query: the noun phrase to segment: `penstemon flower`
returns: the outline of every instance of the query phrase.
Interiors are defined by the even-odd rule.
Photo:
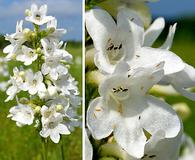
[[[158,48],[153,48],[152,46],[163,30],[165,26],[165,20],[161,17],[157,18],[147,29],[143,17],[132,6],[139,3],[145,5],[143,1],[119,0],[121,1],[109,0],[105,1],[101,1],[97,5],[107,10],[99,8],[91,9],[86,12],[86,28],[93,42],[94,49],[87,50],[86,80],[87,80],[86,86],[87,114],[87,127],[91,133],[92,137],[90,138],[91,144],[87,140],[86,144],[88,159],[91,159],[93,149],[93,158],[106,159],[114,159],[135,160],[142,159],[147,160],[151,159],[158,160],[178,160],[183,132],[183,125],[174,109],[164,101],[149,94],[150,89],[154,86],[171,84],[175,89],[188,98],[194,100],[194,93],[185,89],[190,88],[195,86],[194,68],[186,63],[178,56],[170,50],[176,30],[176,24],[170,26],[168,35],[164,43]],[[106,4],[112,4],[113,8],[109,7],[111,10],[106,8]],[[111,11],[113,9],[117,12],[117,16]],[[87,45],[91,42],[87,40]],[[94,62],[91,61],[94,57]]]
[[[181,129],[181,124],[179,119],[176,113],[171,108],[169,105],[153,97],[146,94],[148,90],[162,78],[164,74],[163,69],[163,63],[158,64],[147,69],[142,68],[138,68],[134,70],[128,70],[130,69],[128,65],[119,63],[116,68],[115,72],[109,76],[100,84],[99,89],[100,97],[97,98],[90,103],[87,115],[87,121],[89,129],[95,139],[100,139],[108,137],[112,132],[117,143],[131,156],[136,158],[140,158],[144,156],[144,149],[147,139],[143,131],[148,131],[151,135],[154,135],[160,131],[164,133],[164,138],[173,138],[177,136]]]
[[[165,61],[164,71],[166,75],[178,72],[184,69],[184,64],[182,60],[177,56],[173,53],[164,49],[157,49],[149,47],[143,47],[144,39],[144,31],[143,24],[140,18],[136,14],[136,13],[126,8],[122,8],[119,12],[117,18],[117,25],[109,14],[105,11],[101,9],[93,9],[86,13],[86,25],[88,32],[93,39],[94,45],[96,51],[94,60],[96,65],[100,71],[107,73],[112,73],[118,62],[125,61],[135,68],[144,66],[146,67],[150,65],[161,61]],[[97,32],[101,29],[101,33]],[[99,21],[100,18],[103,21]]]
[[[11,108],[8,116],[14,121],[16,121],[17,126],[31,125],[35,123],[35,126],[38,128],[40,136],[44,138],[50,138],[54,143],[58,143],[60,140],[60,135],[68,135],[76,127],[80,126],[80,121],[81,117],[78,115],[77,110],[80,105],[80,98],[76,80],[71,75],[69,72],[70,65],[72,62],[72,55],[65,50],[65,45],[59,38],[65,34],[66,30],[57,28],[57,20],[51,16],[47,16],[47,5],[42,5],[39,9],[36,4],[33,4],[30,10],[26,11],[27,16],[25,20],[34,24],[34,31],[27,28],[23,29],[23,21],[18,21],[16,27],[16,32],[10,35],[8,34],[4,37],[11,43],[6,47],[4,48],[3,52],[7,54],[6,58],[8,62],[15,60],[23,64],[19,67],[14,67],[13,74],[8,82],[9,86],[6,92],[7,96],[6,102],[17,99],[17,105]],[[27,97],[20,97],[20,92],[25,92]]]

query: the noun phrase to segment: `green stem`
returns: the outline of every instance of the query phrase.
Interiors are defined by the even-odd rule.
[[[63,136],[62,138],[61,142],[62,140],[61,147],[61,152],[62,160],[65,160],[64,148],[64,144],[63,146],[64,143],[63,140]]]
[[[43,138],[42,141],[42,158],[43,160],[47,160],[47,143],[46,139]]]

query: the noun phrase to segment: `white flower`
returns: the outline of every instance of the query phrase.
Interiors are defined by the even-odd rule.
[[[23,42],[22,42],[18,40],[14,40],[10,35],[6,35],[5,38],[6,40],[10,41],[11,44],[10,44],[3,49],[3,53],[7,54],[6,58],[9,60],[14,58],[15,56],[16,55],[21,52],[21,46]]]
[[[4,101],[7,102],[10,100],[14,100],[13,99],[17,93],[19,93],[22,89],[23,91],[23,86],[25,78],[24,79],[25,72],[23,71],[19,71],[17,67],[16,66],[13,70],[13,74],[14,74],[11,78],[10,76],[10,80],[11,86],[7,89],[6,93],[8,96],[8,98]]]
[[[164,67],[165,75],[167,75],[181,71],[184,67],[183,61],[177,56],[173,53],[164,49],[159,49],[148,47],[144,47],[144,39],[145,37],[143,24],[139,17],[135,12],[125,8],[121,8],[119,12],[117,18],[117,25],[112,18],[106,11],[99,9],[93,9],[86,13],[86,25],[88,32],[92,38],[94,43],[94,46],[96,50],[95,57],[95,63],[98,68],[102,71],[108,73],[112,73],[117,65],[120,61],[125,61],[129,63],[133,68],[142,67],[146,67],[164,60],[165,64]]]
[[[54,32],[53,32],[46,37],[49,39],[58,40],[59,38],[65,34],[66,34],[67,31],[66,30],[61,28],[59,29],[57,29],[57,19],[53,19],[53,20],[47,23],[47,29],[54,29]]]
[[[24,90],[26,90],[30,93],[28,94],[34,95],[40,91],[41,92],[45,90],[46,90],[45,84],[43,82],[43,77],[41,72],[39,71],[34,74],[32,71],[33,70],[28,70],[25,77],[26,77],[25,82],[23,86]]]
[[[30,15],[29,15],[25,18],[27,22],[28,21],[31,22],[37,25],[42,25],[49,22],[50,21],[54,19],[54,17],[50,16],[46,16],[47,12],[47,5],[42,5],[39,9],[38,6],[36,4],[32,4],[31,7],[31,11]]]
[[[11,119],[14,121],[16,121],[17,126],[21,127],[22,126],[27,125],[31,125],[33,123],[34,117],[34,113],[32,109],[28,105],[18,104],[18,105],[13,107],[9,110],[10,114],[7,116],[12,118]]]
[[[79,91],[77,86],[78,84],[77,80],[76,82],[75,79],[69,74],[65,75],[60,76],[58,80],[54,82],[56,86],[58,89],[59,90],[60,90],[63,95],[68,95],[68,96],[72,94],[75,95],[79,95]]]
[[[184,69],[179,72],[174,73],[166,76],[161,80],[161,84],[172,84],[172,85],[179,93],[188,98],[192,100],[195,100],[195,93],[191,92],[188,90],[185,89],[193,87],[195,86],[195,71],[194,67],[184,63]],[[152,46],[153,44],[159,36],[165,26],[165,23],[163,18],[157,18],[153,23],[146,31],[144,37],[144,46]],[[172,47],[173,39],[175,34],[176,28],[176,24],[172,25],[174,26],[170,26],[168,35],[165,42],[164,43],[160,48],[168,50]]]
[[[56,112],[55,107],[51,107],[43,106],[41,110],[42,120],[41,118],[42,126],[42,130],[40,131],[40,135],[45,138],[47,138],[49,136],[54,143],[58,143],[60,139],[60,134],[62,134],[66,135],[70,134],[70,133],[67,127],[63,123],[63,115],[60,113]]]
[[[27,66],[32,64],[32,62],[34,62],[38,57],[38,56],[33,49],[27,47],[23,45],[22,48],[22,54],[17,55],[16,60],[23,62],[25,63],[23,64]]]
[[[45,75],[49,74],[50,76],[53,80],[57,80],[60,75],[66,75],[68,73],[68,69],[59,61],[64,60],[67,62],[69,62],[72,57],[69,53],[64,50],[63,50],[56,48],[56,44],[53,43],[48,41],[47,39],[42,39],[41,42],[44,50],[45,58],[45,63],[43,63],[42,68],[42,73]]]
[[[140,158],[144,156],[144,149],[147,139],[144,133],[144,129],[148,132],[153,136],[159,131],[163,131],[165,135],[165,138],[173,138],[177,136],[181,129],[181,124],[179,119],[177,115],[173,109],[169,105],[162,101],[145,93],[164,76],[163,71],[163,63],[159,63],[159,64],[146,69],[144,68],[136,68],[138,69],[127,71],[130,69],[127,64],[119,63],[116,68],[114,73],[106,78],[99,87],[99,91],[100,97],[98,97],[90,103],[89,108],[87,112],[87,123],[90,131],[95,139],[100,139],[104,138],[108,136],[113,132],[114,137],[119,145],[133,157]]]

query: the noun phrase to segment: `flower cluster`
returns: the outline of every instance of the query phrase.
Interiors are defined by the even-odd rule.
[[[34,122],[40,133],[40,135],[45,138],[50,137],[53,142],[58,143],[60,139],[60,135],[68,135],[75,127],[80,126],[80,117],[77,112],[81,100],[79,94],[77,81],[73,78],[69,72],[69,68],[72,60],[72,55],[65,50],[66,44],[59,39],[66,33],[66,30],[57,28],[57,20],[51,16],[47,16],[47,5],[43,5],[39,8],[36,4],[32,4],[30,9],[25,10],[26,16],[25,20],[32,23],[34,27],[34,31],[28,28],[23,28],[23,20],[17,22],[16,28],[16,32],[12,34],[8,34],[4,37],[11,43],[2,50],[6,54],[6,59],[9,61],[16,61],[22,64],[18,67],[14,67],[12,77],[10,75],[9,86],[6,92],[8,96],[5,101],[7,102],[16,98],[17,102],[17,105],[11,108],[8,116],[14,121],[16,121],[17,126],[32,125]],[[24,95],[23,92],[29,93]]]
[[[117,150],[122,152],[123,159],[134,160],[140,159],[143,160],[151,159],[160,160],[174,160],[178,159],[178,153],[181,143],[183,128],[180,119],[174,110],[170,105],[156,97],[149,94],[149,90],[156,84],[171,85],[180,93],[191,100],[195,100],[195,94],[186,89],[195,86],[195,69],[191,66],[187,64],[179,57],[174,53],[170,51],[172,44],[176,28],[176,24],[170,27],[168,36],[163,45],[158,48],[153,48],[152,46],[164,28],[165,22],[162,17],[158,18],[145,30],[143,18],[133,10],[124,6],[120,6],[115,21],[111,15],[106,11],[102,9],[92,9],[86,12],[86,26],[88,33],[92,39],[95,50],[94,59],[95,64],[101,77],[99,79],[97,73],[94,74],[94,79],[90,77],[93,81],[97,80],[96,84],[100,83],[98,86],[98,92],[99,96],[91,100],[88,107],[87,114],[87,126],[93,138],[96,140],[106,139],[114,143],[116,150],[112,152],[117,154]],[[91,150],[88,154],[89,158],[91,155]],[[98,153],[104,150],[100,148]]]

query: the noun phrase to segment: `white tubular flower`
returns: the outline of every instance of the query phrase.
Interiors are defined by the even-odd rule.
[[[19,71],[17,67],[16,66],[13,70],[13,74],[14,74],[11,78],[10,76],[10,80],[11,86],[7,89],[6,93],[8,96],[8,98],[4,101],[7,102],[14,99],[15,95],[21,91],[22,89],[23,91],[23,88],[25,77],[24,78],[25,72],[23,71]]]
[[[12,44],[10,44],[3,49],[3,53],[7,54],[6,58],[9,60],[14,58],[15,56],[16,55],[21,52],[21,46],[23,42],[21,42],[18,40],[14,40],[10,35],[6,35],[5,38],[7,40],[11,43]]]
[[[51,139],[54,143],[59,143],[60,138],[60,134],[62,134],[66,135],[70,134],[70,132],[66,126],[66,125],[63,124],[63,115],[60,113],[56,112],[55,107],[49,107],[49,108],[46,106],[42,106],[41,112],[42,118],[41,117],[42,126],[42,130],[40,131],[40,135],[45,138],[47,138],[49,135]]]
[[[59,91],[61,91],[61,94],[64,95],[68,96],[73,94],[74,95],[79,95],[78,86],[77,88],[78,83],[69,73],[68,75],[64,75],[60,77],[56,82],[55,80],[55,84]]]
[[[57,29],[57,19],[53,19],[53,20],[47,23],[47,28],[48,30],[53,29],[54,31],[50,34],[47,36],[47,38],[53,40],[57,40],[63,36],[65,34],[66,34],[67,31],[66,30],[61,28],[59,29]]]
[[[192,139],[192,138],[187,135],[185,135],[183,136],[184,142],[183,146],[184,148],[184,149],[181,156],[180,155],[179,160],[194,160],[195,156],[195,145]]]
[[[23,84],[23,89],[29,92],[29,94],[34,95],[39,92],[45,91],[46,89],[45,84],[43,82],[43,77],[41,72],[39,71],[34,74],[32,70],[28,70],[26,74],[25,81],[24,86]]]
[[[179,93],[188,98],[192,100],[195,100],[195,93],[191,92],[188,90],[186,90],[186,88],[190,88],[195,86],[195,68],[185,63],[184,64],[185,67],[179,72],[166,76],[161,80],[161,84],[172,84],[172,85]],[[144,46],[149,46],[153,45],[153,44],[159,36],[164,28],[165,24],[164,19],[162,18],[157,18],[153,23],[146,31],[144,37]],[[169,33],[166,40],[162,46],[160,48],[168,50],[172,47],[173,39],[175,34],[176,28],[176,24],[172,25],[174,26],[170,26],[169,31]]]
[[[16,60],[23,62],[25,63],[23,64],[27,66],[32,64],[32,62],[34,62],[38,57],[38,56],[33,49],[27,47],[23,45],[22,48],[22,54],[17,55]]]
[[[144,149],[147,139],[143,131],[146,131],[153,136],[159,131],[163,131],[165,135],[165,138],[173,138],[177,136],[181,129],[181,124],[179,118],[173,109],[169,105],[162,101],[147,94],[147,92],[154,84],[158,83],[163,76],[163,63],[159,63],[159,64],[146,69],[144,68],[136,68],[138,69],[127,71],[130,69],[128,64],[119,63],[117,66],[113,75],[111,75],[100,84],[99,91],[100,97],[97,98],[90,103],[89,108],[87,112],[87,124],[92,134],[95,139],[100,139],[104,138],[108,136],[113,132],[114,137],[119,145],[133,157],[140,158],[144,156]]]
[[[55,44],[51,42],[46,39],[42,39],[41,41],[43,48],[45,56],[45,63],[43,63],[42,68],[42,73],[45,75],[49,74],[52,80],[57,80],[59,76],[64,75],[66,75],[68,72],[68,70],[65,65],[61,64],[61,62],[59,61],[63,60],[67,62],[69,62],[72,57],[69,53],[64,50],[63,50],[56,48],[56,44]]]
[[[165,75],[167,75],[181,71],[184,67],[183,61],[177,56],[173,53],[164,49],[157,49],[149,47],[143,47],[144,37],[144,28],[142,22],[135,12],[125,8],[121,8],[119,12],[117,18],[117,26],[112,18],[106,11],[99,9],[93,9],[86,13],[86,26],[89,33],[93,40],[96,51],[94,60],[97,67],[102,71],[108,73],[112,73],[117,65],[120,61],[125,61],[129,63],[133,68],[142,67],[146,67],[152,65],[161,61],[165,61],[164,69]]]
[[[42,5],[39,9],[38,6],[36,4],[32,4],[31,7],[31,11],[30,15],[29,15],[25,18],[27,22],[28,21],[31,22],[37,25],[41,25],[45,24],[54,19],[54,17],[50,16],[46,16],[47,12],[47,5]]]
[[[21,127],[25,125],[31,125],[33,123],[34,117],[34,113],[32,109],[28,105],[18,104],[18,105],[13,107],[9,110],[10,114],[7,116],[12,118],[11,119],[14,121],[16,121],[17,126]]]

